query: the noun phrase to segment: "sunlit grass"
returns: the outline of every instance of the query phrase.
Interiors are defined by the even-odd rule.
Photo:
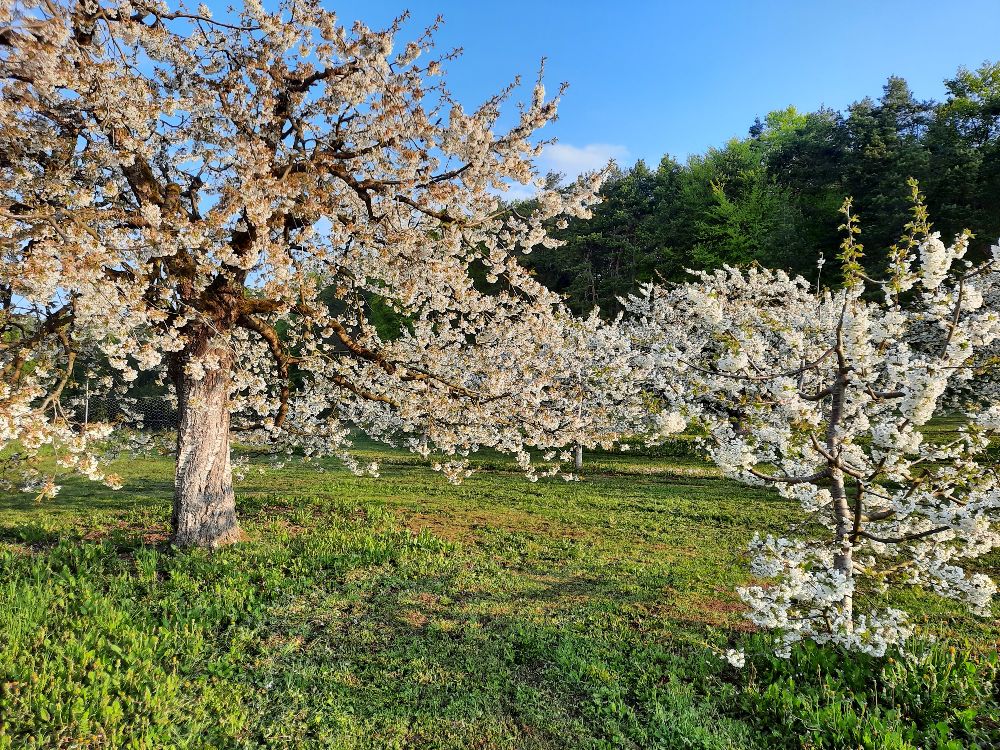
[[[715,652],[730,645],[745,645],[769,664],[764,640],[749,633],[734,589],[747,578],[744,548],[754,531],[782,531],[799,516],[796,508],[769,492],[738,486],[697,458],[654,459],[626,454],[588,455],[582,482],[549,479],[529,484],[506,459],[491,455],[474,460],[481,469],[461,486],[452,486],[415,456],[362,444],[358,453],[381,464],[381,479],[355,477],[332,462],[253,465],[237,489],[246,542],[215,553],[174,550],[166,542],[173,471],[167,458],[129,458],[115,466],[126,482],[121,492],[73,479],[51,502],[11,496],[0,500],[0,747],[295,747],[372,748],[765,747],[750,707],[760,692],[753,665],[740,673],[725,665]],[[927,597],[909,602],[943,636],[987,653],[998,629]]]

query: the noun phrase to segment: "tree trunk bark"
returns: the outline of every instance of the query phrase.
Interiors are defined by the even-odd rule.
[[[583,449],[582,445],[578,443],[575,447],[574,452],[574,469],[578,471],[582,470],[583,466]]]
[[[174,380],[178,394],[179,416],[174,500],[172,517],[173,543],[182,546],[217,547],[238,541],[241,535],[236,516],[230,453],[230,425],[229,394],[233,357],[225,343],[209,333],[199,338],[189,353],[177,362],[174,372]],[[192,361],[205,363],[203,377],[195,377],[186,370],[185,364]]]
[[[848,581],[853,580],[853,545],[850,539],[852,529],[850,508],[848,502],[843,472],[839,468],[834,468],[831,473],[831,491],[836,524],[836,541],[839,546],[839,550],[834,556],[834,569],[843,573]],[[853,596],[848,595],[843,599],[844,613],[849,622],[853,623]]]
[[[853,543],[850,537],[852,529],[852,516],[847,496],[844,473],[840,465],[831,465],[830,470],[832,503],[836,528],[835,539],[839,547],[834,556],[834,569],[843,573],[849,583],[853,581]],[[849,383],[850,371],[843,350],[842,334],[839,326],[838,335],[837,352],[839,367],[837,378],[833,384],[831,398],[831,409],[826,438],[827,449],[829,456],[836,456],[840,454],[842,446],[838,432],[844,411],[845,393]],[[853,594],[846,594],[843,601],[844,615],[853,631]]]

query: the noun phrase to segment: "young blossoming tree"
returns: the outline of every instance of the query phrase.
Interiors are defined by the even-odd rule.
[[[573,419],[562,390],[567,317],[556,298],[522,271],[515,254],[552,244],[543,227],[560,216],[587,216],[597,177],[564,192],[542,190],[530,216],[504,210],[496,194],[509,182],[533,182],[534,133],[557,113],[539,82],[506,131],[498,129],[502,105],[513,95],[513,85],[470,113],[452,99],[438,76],[451,55],[432,57],[431,32],[394,50],[400,20],[384,31],[342,26],[315,1],[294,0],[272,14],[250,0],[237,16],[212,20],[208,10],[137,0],[17,0],[0,4],[0,369],[0,447],[16,444],[15,457],[24,458],[51,444],[60,463],[103,477],[91,450],[108,428],[80,431],[60,401],[81,349],[100,353],[125,384],[150,371],[171,385],[179,406],[173,526],[176,543],[215,546],[238,538],[230,462],[230,432],[238,428],[246,441],[314,454],[342,451],[351,425],[376,436],[454,454],[488,446],[523,455],[528,446],[553,446]]]
[[[995,469],[981,459],[990,435],[1000,426],[999,407],[971,413],[952,441],[931,441],[922,434],[949,383],[968,378],[974,353],[1000,336],[1000,314],[983,306],[982,283],[994,260],[973,268],[963,261],[967,235],[946,247],[930,228],[920,201],[906,237],[894,250],[888,278],[878,281],[863,274],[857,224],[845,203],[847,239],[843,246],[844,284],[815,294],[806,280],[764,269],[705,271],[692,283],[668,289],[650,286],[629,301],[636,343],[656,358],[665,382],[685,381],[680,397],[690,417],[707,429],[709,453],[726,474],[749,484],[777,488],[783,496],[799,501],[808,515],[802,529],[825,527],[826,535],[758,536],[752,544],[754,574],[767,581],[741,590],[755,624],[780,631],[779,652],[805,637],[879,655],[909,634],[904,612],[880,602],[889,583],[923,586],[968,604],[975,612],[989,613],[996,586],[986,574],[966,571],[964,563],[1000,545],[997,527],[1000,499]]]

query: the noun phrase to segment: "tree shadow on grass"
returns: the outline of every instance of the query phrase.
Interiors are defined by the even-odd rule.
[[[59,493],[54,498],[39,500],[29,493],[11,493],[0,496],[0,513],[15,512],[29,516],[76,515],[91,512],[106,512],[134,510],[139,507],[168,504],[173,493],[173,483],[169,481],[144,479],[129,481],[120,490],[113,490],[99,483],[73,476],[62,480]]]
[[[319,744],[343,741],[330,727],[339,726],[370,735],[371,746],[565,748],[603,746],[646,747],[739,747],[745,728],[718,715],[706,697],[720,669],[708,661],[704,647],[683,639],[669,640],[641,633],[624,613],[636,595],[611,582],[575,577],[551,580],[514,595],[464,590],[455,572],[380,581],[342,608],[294,607],[302,615],[285,619],[257,660],[249,678],[266,689],[255,698],[272,713],[259,729],[261,741],[277,726],[298,726],[292,733]],[[332,712],[338,720],[321,722],[317,718]]]

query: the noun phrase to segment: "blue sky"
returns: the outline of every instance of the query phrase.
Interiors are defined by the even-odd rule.
[[[540,134],[560,142],[546,149],[538,164],[541,171],[556,170],[571,176],[604,165],[611,156],[624,166],[641,158],[654,165],[665,153],[680,159],[746,134],[755,117],[790,106],[809,112],[823,105],[840,110],[864,96],[878,97],[889,75],[904,76],[918,98],[943,98],[945,81],[961,66],[976,68],[986,60],[1000,60],[1000,0],[660,0],[323,0],[348,27],[356,19],[380,29],[406,8],[412,16],[400,36],[402,43],[416,36],[441,13],[446,21],[437,36],[439,50],[462,47],[465,55],[448,66],[448,84],[454,95],[470,110],[521,73],[527,99],[542,57],[547,58],[546,82],[552,92],[563,80],[571,84],[560,108],[560,119]],[[230,0],[205,0],[218,14]]]
[[[962,65],[974,68],[985,60],[1000,59],[1000,0],[827,0],[653,2],[649,0],[494,0],[412,0],[408,3],[365,0],[330,3],[346,23],[358,18],[373,26],[385,24],[404,7],[413,13],[404,36],[414,36],[440,12],[446,24],[438,36],[440,48],[464,47],[464,56],[449,68],[450,87],[463,103],[478,103],[520,72],[532,82],[541,56],[548,58],[546,79],[552,87],[564,80],[570,83],[558,120],[544,135],[558,137],[561,145],[544,156],[541,166],[571,172],[615,157],[626,165],[641,157],[654,164],[665,152],[681,158],[745,133],[756,116],[791,105],[807,112],[823,105],[839,109],[867,95],[878,96],[888,75],[903,75],[919,98],[942,98],[944,81]]]

